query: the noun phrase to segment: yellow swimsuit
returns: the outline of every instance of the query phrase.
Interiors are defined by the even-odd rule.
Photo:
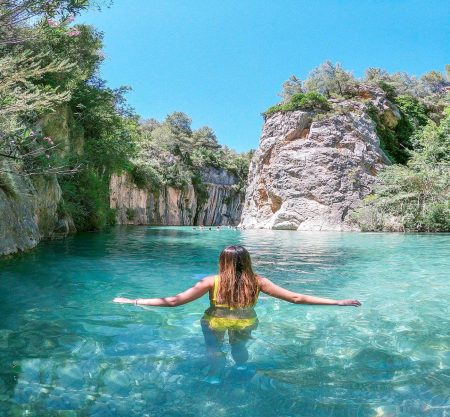
[[[204,318],[208,323],[209,327],[213,330],[221,331],[230,330],[243,330],[255,325],[257,322],[256,314],[252,306],[241,308],[233,308],[223,304],[217,304],[217,295],[219,283],[219,277],[217,274],[214,278],[214,284],[213,295],[210,300],[211,304],[210,308],[205,313]],[[257,300],[259,293],[259,288],[256,297]]]

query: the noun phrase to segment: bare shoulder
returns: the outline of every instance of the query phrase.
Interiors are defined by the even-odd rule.
[[[256,275],[256,280],[257,278],[258,285],[260,288],[264,288],[265,286],[270,285],[271,281],[268,279],[259,275]]]
[[[210,275],[201,279],[198,283],[200,283],[203,285],[201,286],[213,287],[214,285],[214,275]]]

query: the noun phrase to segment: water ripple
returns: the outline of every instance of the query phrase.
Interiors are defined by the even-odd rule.
[[[171,416],[382,417],[442,417],[450,415],[450,307],[448,303],[450,284],[448,279],[450,235],[361,234],[351,233],[301,233],[286,231],[247,230],[195,231],[190,228],[121,227],[99,234],[81,234],[65,240],[42,243],[35,251],[0,262],[0,416],[66,416]],[[361,309],[290,305],[262,294],[256,308],[259,324],[249,345],[250,365],[246,373],[236,373],[226,345],[226,366],[222,383],[217,387],[201,382],[207,369],[200,319],[209,302],[205,299],[174,309],[138,308],[109,302],[115,296],[145,297],[168,295],[181,291],[202,277],[216,271],[218,254],[228,244],[243,244],[251,251],[257,272],[294,291],[334,298],[358,297],[364,304]]]

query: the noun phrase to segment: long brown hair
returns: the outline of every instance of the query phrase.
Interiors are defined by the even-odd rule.
[[[256,276],[252,269],[250,254],[244,247],[236,245],[225,247],[221,253],[219,259],[219,268],[220,280],[217,294],[218,304],[224,304],[234,308],[247,307],[253,305],[256,301],[258,290],[258,285]]]

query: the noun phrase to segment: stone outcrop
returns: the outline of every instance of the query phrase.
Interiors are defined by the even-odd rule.
[[[377,172],[389,163],[380,146],[375,124],[366,112],[366,102],[354,99],[332,102],[332,111],[322,114],[304,111],[279,112],[266,119],[259,145],[250,166],[249,180],[242,217],[241,226],[248,228],[262,228],[300,230],[332,230],[336,231],[357,230],[356,226],[350,220],[349,213],[363,198],[371,192]],[[399,118],[399,112],[385,97],[381,91],[364,92],[385,119],[394,127]]]
[[[237,179],[230,173],[221,169],[209,168],[202,173],[202,180],[208,195],[206,201],[202,201],[192,184],[182,190],[166,186],[157,191],[152,192],[148,190],[139,189],[128,174],[112,175],[110,183],[110,208],[116,209],[116,220],[118,224],[163,225],[234,225],[239,223],[243,202],[243,193],[236,191]]]

